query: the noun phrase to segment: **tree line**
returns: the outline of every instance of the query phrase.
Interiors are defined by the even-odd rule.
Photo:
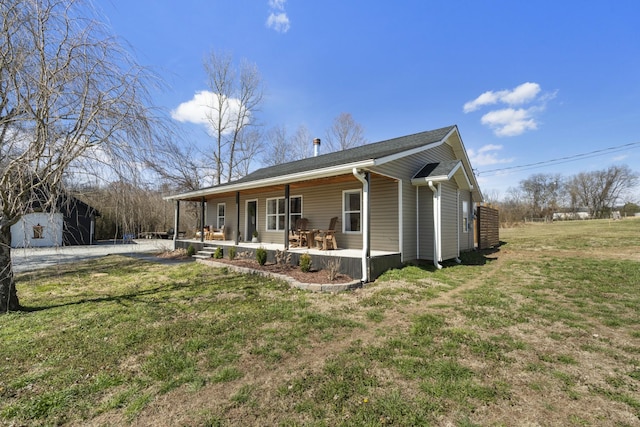
[[[499,207],[501,222],[505,224],[514,224],[528,219],[549,221],[559,217],[564,218],[579,218],[578,212],[585,212],[589,218],[609,218],[614,211],[621,211],[622,215],[632,215],[640,211],[633,191],[638,184],[638,173],[633,171],[626,165],[614,165],[604,169],[579,173],[565,178],[560,174],[552,174],[536,173],[521,181],[517,187],[509,189],[502,201],[490,196],[491,202]]]

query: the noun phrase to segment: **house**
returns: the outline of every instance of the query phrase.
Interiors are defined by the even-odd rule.
[[[99,214],[96,210],[85,203],[71,196],[60,196],[52,209],[45,209],[42,204],[36,200],[31,208],[31,212],[23,215],[16,223],[11,226],[11,248],[34,247],[48,247],[78,245],[89,245],[94,243],[95,219]]]
[[[297,254],[307,252],[318,260],[314,265],[322,265],[322,257],[340,256],[342,270],[364,282],[373,280],[386,270],[414,260],[430,260],[439,268],[442,261],[459,258],[460,252],[474,249],[473,214],[474,205],[483,199],[457,126],[443,128],[401,137],[261,169],[233,182],[167,197],[176,202],[176,224],[179,224],[180,202],[200,202],[205,225],[225,229],[225,241],[207,242],[201,236],[200,240],[175,240],[176,247],[216,245],[236,245],[248,248],[253,231],[258,231],[262,247],[289,251]],[[335,236],[339,250],[320,250],[312,248],[289,248],[289,231],[299,218],[307,218],[309,229],[326,229],[333,217],[338,217]],[[321,141],[315,139],[316,153]]]

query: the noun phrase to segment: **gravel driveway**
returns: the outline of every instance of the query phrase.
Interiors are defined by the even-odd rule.
[[[12,249],[12,261],[14,273],[17,273],[50,267],[63,263],[76,262],[113,254],[129,255],[151,259],[151,257],[145,257],[147,255],[172,249],[174,243],[170,240],[150,239],[140,239],[128,244],[108,242],[101,242],[97,244],[89,246],[68,246],[52,248],[20,248]],[[160,258],[153,257],[156,261]]]

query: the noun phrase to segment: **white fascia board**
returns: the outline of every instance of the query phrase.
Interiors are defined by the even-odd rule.
[[[223,193],[239,191],[275,185],[282,185],[301,181],[331,177],[347,173],[351,174],[353,168],[367,168],[374,165],[373,159],[364,161],[340,165],[332,167],[286,175],[270,178],[227,185],[220,187],[215,187],[164,197],[163,200],[179,200],[189,198],[200,197]]]
[[[448,181],[450,179],[449,176],[445,175],[440,175],[442,176],[432,176],[420,178],[412,178],[411,181],[412,185],[417,186],[428,186],[430,181],[433,183],[440,182]]]

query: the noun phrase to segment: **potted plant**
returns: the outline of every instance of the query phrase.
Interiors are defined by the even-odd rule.
[[[258,238],[259,234],[257,230],[254,230],[252,234],[252,243],[258,243]]]

